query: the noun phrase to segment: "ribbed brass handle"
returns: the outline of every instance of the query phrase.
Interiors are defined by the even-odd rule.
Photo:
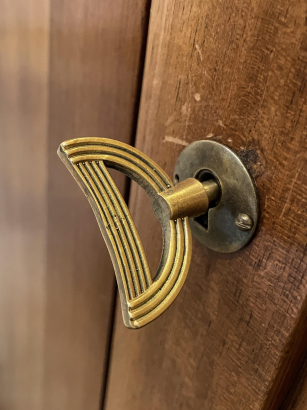
[[[178,294],[186,278],[190,263],[192,249],[191,236],[188,218],[189,214],[189,204],[182,205],[182,198],[188,191],[190,199],[196,193],[192,208],[199,207],[198,214],[204,213],[208,207],[208,198],[200,182],[193,180],[180,189],[174,188],[171,180],[157,164],[141,152],[126,144],[113,140],[98,138],[79,138],[64,142],[59,146],[58,154],[77,182],[89,200],[113,262],[120,295],[123,318],[125,325],[129,328],[139,328],[147,324],[156,318],[169,307]],[[155,275],[151,275],[141,241],[127,206],[106,167],[114,168],[121,171],[144,188],[152,199],[154,210],[162,225],[163,241],[163,251],[159,268]],[[198,196],[197,189],[205,193]]]

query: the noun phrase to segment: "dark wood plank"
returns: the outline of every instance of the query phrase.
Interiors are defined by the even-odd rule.
[[[139,95],[139,83],[142,72],[142,52],[147,30],[148,11],[145,0],[134,1],[133,13],[127,1],[52,0],[51,5],[49,129],[48,162],[48,209],[47,304],[45,366],[45,395],[44,410],[62,409],[99,409],[101,387],[104,383],[110,334],[110,321],[113,307],[115,277],[108,253],[90,206],[77,185],[56,155],[57,146],[66,139],[85,136],[98,136],[117,139],[129,143],[134,139],[136,117]],[[118,173],[114,178],[122,193],[125,189],[125,177]]]
[[[292,385],[290,390],[282,406],[281,405],[281,410],[305,410],[307,407],[307,355],[303,361],[295,378]]]
[[[43,369],[44,333],[45,281],[46,276],[47,170],[48,75],[49,29],[49,0],[19,0],[12,2],[2,1],[0,7],[0,28],[1,32],[0,49],[0,129],[1,139],[0,162],[0,330],[0,408],[4,410],[26,409],[41,410],[43,406],[42,373]]]
[[[153,324],[137,332],[126,331],[118,314],[114,343],[106,409],[201,409],[220,410],[277,409],[287,390],[289,379],[303,351],[302,339],[306,328],[307,266],[306,244],[307,162],[306,126],[307,112],[306,71],[307,57],[306,5],[304,1],[258,0],[247,2],[202,0],[154,0],[152,5],[144,82],[136,145],[161,165],[171,174],[177,157],[185,145],[200,139],[211,138],[228,145],[242,157],[256,179],[261,205],[261,220],[257,235],[248,247],[232,255],[222,255],[207,250],[194,241],[192,264],[185,287],[171,308]],[[156,264],[159,231],[154,234],[157,225],[149,208],[144,206],[144,193],[136,188],[132,193],[131,210],[140,230],[151,263]]]

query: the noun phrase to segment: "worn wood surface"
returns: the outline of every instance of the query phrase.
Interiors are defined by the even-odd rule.
[[[200,139],[211,138],[232,148],[241,156],[255,178],[260,197],[261,217],[259,229],[253,243],[233,255],[223,255],[209,251],[194,241],[192,263],[186,284],[175,302],[165,314],[151,325],[136,332],[126,330],[118,313],[114,340],[106,410],[128,409],[200,409],[217,410],[276,409],[285,396],[291,375],[305,347],[302,341],[306,330],[307,262],[306,248],[307,162],[306,128],[307,110],[306,69],[307,55],[306,3],[302,0],[257,0],[238,2],[234,0],[209,1],[193,0],[154,0],[152,5],[141,106],[137,136],[137,146],[156,161],[171,174],[177,157],[185,145]],[[156,222],[149,207],[144,206],[144,192],[133,188],[131,204],[132,214],[139,227],[150,262],[156,264],[160,238]]]
[[[305,410],[307,407],[307,357],[306,355],[293,381],[292,385],[282,406],[280,410]]]
[[[139,81],[142,65],[142,49],[147,26],[147,15],[146,0],[135,1],[133,15],[125,0],[110,1],[62,0],[51,0],[49,125],[48,166],[48,206],[47,303],[45,363],[46,373],[44,382],[46,391],[44,406],[45,410],[64,409],[100,409],[100,390],[104,385],[110,333],[110,318],[112,314],[115,280],[110,258],[90,206],[81,191],[56,154],[59,144],[66,139],[87,136],[98,136],[120,140],[129,143],[134,138],[136,117],[139,95]],[[118,187],[124,192],[125,182],[124,174],[116,174],[115,180]]]
[[[134,136],[142,70],[143,46],[147,29],[148,12],[146,0],[134,1],[133,14],[126,1],[44,0],[2,1],[0,8],[0,86],[0,126],[1,136],[0,187],[1,191],[0,208],[0,406],[1,410],[99,409],[109,342],[115,280],[111,262],[90,206],[77,185],[58,158],[56,152],[58,146],[64,139],[95,135],[130,142]],[[123,191],[126,187],[124,177],[116,175],[116,183]]]

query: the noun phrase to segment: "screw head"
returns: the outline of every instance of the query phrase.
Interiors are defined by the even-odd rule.
[[[241,230],[243,231],[247,231],[251,229],[253,226],[253,222],[250,216],[246,214],[243,213],[239,213],[235,221],[236,226]]]

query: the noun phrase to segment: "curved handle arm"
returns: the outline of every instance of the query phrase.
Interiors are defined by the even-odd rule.
[[[154,161],[138,150],[126,144],[113,140],[101,138],[79,138],[63,142],[58,149],[58,154],[81,188],[88,199],[95,214],[100,229],[109,251],[113,264],[119,289],[123,319],[125,324],[129,328],[139,328],[147,324],[156,318],[169,307],[178,294],[186,278],[190,263],[192,248],[191,235],[188,218],[189,212],[177,206],[183,191],[178,192],[167,175]],[[162,225],[163,243],[163,252],[158,270],[153,277],[150,272],[143,247],[134,223],[127,206],[106,167],[114,168],[122,172],[142,186],[152,199],[154,210]],[[201,210],[198,214],[206,212],[206,200],[208,205],[208,199],[205,194],[200,204]]]

